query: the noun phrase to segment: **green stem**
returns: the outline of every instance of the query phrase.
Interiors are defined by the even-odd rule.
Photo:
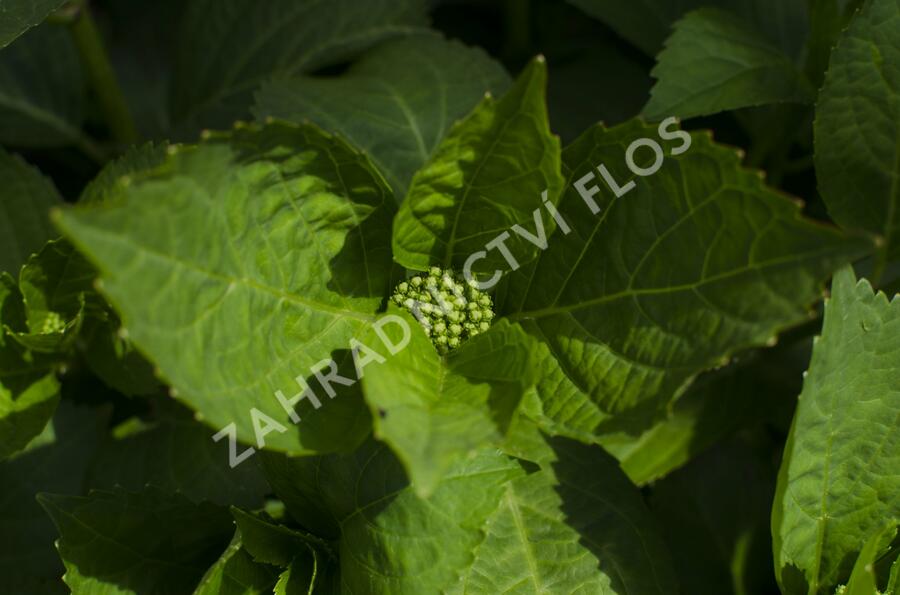
[[[92,86],[105,116],[114,139],[123,144],[132,144],[137,142],[138,136],[134,122],[116,77],[87,2],[83,1],[78,4],[79,9],[71,24],[71,31],[83,65],[88,74]]]

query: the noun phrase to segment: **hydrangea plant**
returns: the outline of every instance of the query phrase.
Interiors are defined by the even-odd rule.
[[[469,1],[387,0],[0,0],[0,579],[0,593],[321,595],[672,594],[898,595],[900,490],[900,223],[900,0]]]

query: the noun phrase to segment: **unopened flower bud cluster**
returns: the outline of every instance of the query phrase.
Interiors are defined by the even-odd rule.
[[[417,318],[439,352],[445,354],[458,347],[467,339],[488,330],[494,317],[493,304],[489,295],[478,289],[475,281],[466,281],[458,274],[432,266],[427,275],[417,275],[401,283],[396,287],[391,299],[396,304],[407,309]]]

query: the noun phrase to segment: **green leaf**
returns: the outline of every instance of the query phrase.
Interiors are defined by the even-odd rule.
[[[798,56],[803,48],[807,29],[807,2],[800,0],[638,0],[631,2],[622,2],[618,0],[568,0],[588,14],[606,23],[621,36],[651,56],[656,55],[669,35],[672,24],[689,11],[705,6],[714,6],[734,13],[766,34],[767,38],[792,57]]]
[[[233,507],[231,511],[239,530],[243,537],[245,548],[256,561],[281,567],[289,567],[297,558],[306,557],[315,562],[318,550],[331,556],[331,551],[327,542],[317,537],[277,524],[262,516],[247,512]]]
[[[542,192],[546,191],[548,199],[555,203],[562,186],[559,155],[559,139],[550,133],[545,102],[546,68],[543,58],[538,58],[528,66],[510,90],[498,101],[488,97],[466,118],[453,127],[429,162],[415,174],[407,196],[394,222],[393,247],[395,260],[407,268],[425,270],[432,264],[462,270],[467,259],[514,224],[522,223],[539,236],[535,221],[539,215],[547,235],[553,230],[553,220],[542,208]],[[516,234],[509,238],[508,249],[522,264],[535,257],[538,247]],[[492,274],[497,267],[507,266],[497,251],[490,251],[471,270]]]
[[[480,49],[467,47],[434,34],[422,34],[388,42],[369,52],[340,78],[300,77],[269,82],[257,93],[254,114],[261,119],[269,116],[296,121],[310,120],[328,130],[341,134],[356,146],[366,151],[390,183],[398,200],[402,199],[414,173],[430,159],[453,123],[470,112],[486,92],[501,93],[509,86],[509,78],[503,68]]]
[[[762,35],[733,15],[716,9],[702,9],[690,13],[678,22],[664,49],[657,57],[657,63],[652,73],[657,82],[651,91],[651,97],[643,112],[648,119],[660,121],[670,116],[688,118],[741,108],[787,102],[810,103],[815,95],[814,90],[790,59],[781,50],[767,42]]]
[[[49,14],[62,6],[66,0],[0,0],[0,44],[0,50],[30,28],[40,24]]]
[[[221,556],[207,572],[194,592],[194,595],[253,595],[271,593],[278,579],[278,574],[275,568],[255,562],[242,546],[242,536],[238,530],[233,539]]]
[[[882,530],[873,534],[866,542],[859,554],[848,582],[842,595],[868,595],[877,594],[877,579],[874,567],[880,552],[895,535],[897,531],[896,523],[891,523]],[[885,592],[892,595],[893,591],[889,590]]]
[[[74,144],[84,146],[89,142],[81,130],[85,109],[85,84],[77,52],[69,32],[63,27],[44,25],[27,33],[0,53],[0,143],[28,147],[42,147]]]
[[[162,386],[156,375],[152,365],[138,352],[133,343],[127,336],[123,336],[121,323],[113,310],[107,310],[105,319],[90,317],[84,322],[80,335],[84,342],[82,354],[90,370],[108,386],[127,396],[144,396],[158,393]]]
[[[620,470],[616,462],[600,448],[560,438],[547,441],[548,456],[541,464],[542,470],[508,482],[498,507],[485,523],[486,537],[475,552],[476,560],[464,578],[465,591],[477,593],[509,592],[522,588],[529,593],[568,592],[663,594],[676,592],[677,587],[668,552],[636,489]]]
[[[900,518],[900,436],[900,368],[897,357],[900,346],[900,298],[889,303],[884,294],[875,294],[866,280],[857,283],[851,268],[846,268],[835,275],[831,299],[826,303],[824,329],[820,340],[816,343],[783,458],[772,516],[773,549],[779,582],[786,595],[829,592],[850,576],[853,562],[871,534],[881,530],[886,519]]]
[[[339,544],[340,573],[345,592],[396,594],[436,592],[501,593],[591,592],[596,593],[671,593],[675,586],[666,553],[636,490],[621,473],[613,460],[599,449],[557,439],[546,450],[546,466],[529,474],[513,460],[494,451],[484,451],[455,467],[426,501],[416,496],[405,479],[402,467],[386,447],[368,441],[354,456],[292,459],[265,453],[264,465],[271,483],[293,516],[302,524],[334,537]]]
[[[24,314],[21,303],[21,295],[11,277],[3,271],[0,275],[0,460],[23,448],[44,429],[56,409],[59,399],[59,384],[53,371],[52,363],[27,353],[4,332],[5,327],[24,324]]]
[[[80,493],[84,488],[85,474],[88,464],[101,435],[101,426],[105,419],[93,410],[75,407],[64,400],[50,424],[28,445],[27,449],[0,463],[0,484],[3,488],[0,498],[0,592],[20,595],[45,595],[69,592],[60,579],[65,570],[53,545],[57,534],[52,523],[35,499],[37,492],[48,491],[67,493]]]
[[[208,504],[192,504],[181,495],[167,495],[152,487],[141,493],[93,491],[87,497],[42,494],[37,498],[59,530],[58,550],[66,568],[64,579],[74,595],[103,592],[128,594],[161,593],[189,593],[198,584],[208,567],[215,562],[231,537],[233,527],[227,510]]]
[[[324,3],[313,0],[277,0],[267,3],[264,10],[240,0],[201,0],[189,4],[181,24],[175,55],[177,64],[173,84],[174,117],[176,121],[198,122],[202,126],[224,126],[249,114],[253,92],[263,81],[307,73],[350,57],[369,46],[392,37],[417,31],[427,23],[426,4],[423,0],[377,0],[367,3],[363,11],[355,0],[340,0]]]
[[[274,589],[274,595],[310,595],[318,592],[329,593],[337,593],[337,590],[329,591],[313,591],[315,583],[317,569],[310,565],[308,558],[298,558],[298,559],[291,563],[288,569],[281,573]]]
[[[625,164],[626,147],[640,139],[659,139],[658,130],[633,121],[610,129],[595,127],[566,149],[563,157],[569,185],[558,208],[571,227],[570,234],[557,233],[536,262],[510,276],[509,297],[499,312],[518,322],[543,345],[533,353],[540,366],[539,401],[531,411],[550,432],[579,437],[598,435],[611,430],[643,431],[699,372],[722,366],[739,350],[771,343],[779,331],[808,319],[807,307],[821,295],[821,282],[838,266],[871,250],[868,238],[849,238],[832,229],[801,218],[798,205],[766,187],[758,174],[742,168],[736,151],[714,144],[707,135],[694,134],[688,151],[664,159],[658,171],[647,177],[636,177]],[[617,186],[635,185],[618,199],[596,172],[604,165]],[[595,192],[596,215],[573,186],[582,178],[585,191]],[[682,141],[659,140],[666,153],[682,146]]]
[[[167,143],[148,143],[138,146],[129,147],[121,157],[107,163],[92,181],[85,187],[80,196],[79,203],[103,202],[110,200],[127,185],[130,180],[130,176],[156,168],[165,162],[167,153]]]
[[[337,398],[329,399],[318,384],[311,385],[323,407],[315,411],[311,399],[304,399],[297,428],[275,395],[278,390],[287,398],[302,391],[295,379],[311,377],[313,367],[331,357],[344,368],[349,360],[349,338],[362,335],[390,287],[391,266],[388,242],[393,200],[385,183],[364,156],[312,126],[275,125],[243,127],[229,135],[215,136],[199,147],[173,150],[166,163],[148,176],[137,178],[108,202],[64,211],[59,219],[60,227],[100,268],[102,289],[123,318],[123,332],[156,364],[180,400],[195,409],[212,427],[236,430],[237,437],[258,446],[254,420],[265,426],[263,414],[281,426],[263,438],[267,447],[296,452],[354,448],[371,429],[370,420],[357,387],[335,386]]]
[[[894,560],[891,566],[888,584],[884,595],[890,595],[895,594],[900,586],[900,556]]]
[[[61,198],[51,181],[19,157],[8,153],[0,146],[0,177],[4,182],[0,192],[0,271],[6,271],[17,276],[20,268],[32,253],[36,253],[47,241],[57,235],[51,224],[48,216],[51,208],[61,203]]]
[[[67,240],[59,239],[49,242],[22,267],[19,277],[19,284],[26,313],[27,332],[11,333],[14,339],[32,351],[54,353],[63,351],[69,347],[79,332],[87,311],[103,314],[104,305],[93,291],[93,281],[96,275],[95,270]]]
[[[854,14],[865,0],[823,0],[825,1],[810,3],[810,30],[807,46],[806,71],[811,81],[817,88],[821,88],[832,51],[837,43],[843,30]]]
[[[892,259],[900,259],[900,185],[896,182],[900,172],[900,148],[896,142],[900,131],[900,80],[890,66],[900,59],[900,5],[893,0],[872,0],[854,18],[833,53],[828,73],[817,104],[815,128],[815,159],[819,190],[833,219],[842,226],[869,230],[883,235],[886,253]]]
[[[439,487],[428,501],[420,499],[410,488],[401,465],[386,446],[370,440],[351,455],[310,458],[292,458],[262,452],[264,470],[275,492],[285,503],[290,513],[300,524],[337,543],[342,584],[347,592],[388,593],[392,594],[434,592],[456,583],[463,567],[471,563],[472,552],[481,539],[480,528],[489,514],[497,507],[506,480],[522,474],[517,465],[504,457],[493,454],[482,454],[456,469]]]
[[[502,320],[485,333],[471,338],[444,359],[439,355],[417,321],[411,315],[403,314],[411,333],[409,345],[396,355],[381,354],[385,361],[364,368],[363,385],[364,395],[372,411],[376,438],[388,444],[403,463],[413,486],[420,495],[429,495],[449,470],[479,450],[499,442],[522,395],[534,382],[528,353],[529,337],[517,326]],[[396,344],[402,339],[393,327],[391,341]],[[377,345],[373,334],[364,344]]]
[[[193,502],[207,501],[223,505],[231,504],[253,508],[260,508],[269,489],[256,460],[251,460],[233,469],[229,468],[228,444],[211,440],[208,428],[195,421],[189,413],[172,403],[161,402],[156,404],[157,413],[154,420],[144,423],[134,417],[120,424],[104,442],[91,466],[90,483],[91,487],[111,489],[118,486],[135,492],[150,484],[167,492],[182,494]]]

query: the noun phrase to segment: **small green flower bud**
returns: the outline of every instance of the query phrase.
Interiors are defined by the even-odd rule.
[[[475,280],[468,281],[452,271],[431,267],[426,275],[418,275],[398,284],[390,299],[395,303],[404,307],[416,316],[439,353],[443,355],[458,347],[467,339],[487,330],[494,315],[492,308],[493,303],[490,297],[478,289]]]

